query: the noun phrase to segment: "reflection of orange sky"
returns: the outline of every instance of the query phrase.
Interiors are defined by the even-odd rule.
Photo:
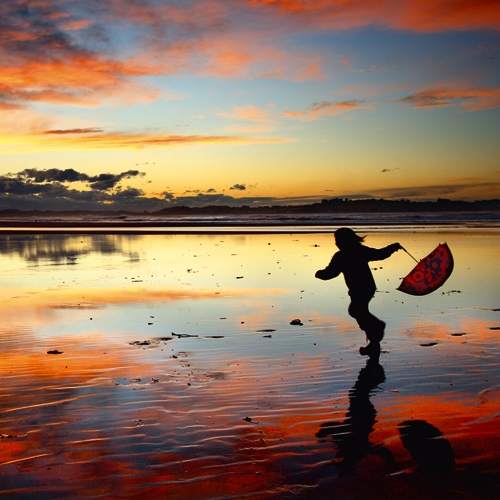
[[[39,290],[32,288],[11,288],[0,290],[3,294],[0,310],[5,323],[7,318],[25,318],[27,314],[33,311],[72,308],[77,309],[100,308],[109,305],[118,305],[181,300],[214,299],[225,299],[233,297],[251,297],[264,295],[269,296],[290,293],[284,289],[272,288],[263,290],[251,289],[225,289],[221,288],[213,289],[191,289],[175,287],[171,288],[163,287],[143,287],[139,286],[128,288],[89,288],[58,288]]]
[[[332,420],[343,422],[349,405],[348,392],[357,376],[357,370],[346,366],[332,366],[322,355],[312,356],[299,352],[292,356],[239,359],[218,357],[216,361],[227,376],[216,379],[205,376],[208,370],[197,365],[207,363],[200,352],[183,370],[177,360],[167,357],[161,371],[182,371],[177,384],[163,380],[157,384],[147,384],[148,378],[135,387],[105,386],[107,398],[97,392],[104,387],[91,379],[102,376],[119,377],[158,373],[160,365],[141,364],[151,358],[146,355],[134,358],[125,354],[144,352],[128,346],[114,351],[99,348],[85,350],[85,346],[102,344],[103,337],[94,333],[91,339],[69,339],[61,339],[60,349],[66,353],[59,356],[37,355],[27,356],[17,355],[1,362],[2,372],[7,373],[17,366],[29,377],[30,403],[26,404],[27,387],[9,391],[7,412],[2,408],[3,421],[2,432],[19,436],[15,418],[48,421],[24,438],[4,439],[0,451],[0,474],[26,463],[32,474],[45,478],[59,478],[64,467],[64,485],[87,493],[108,495],[127,491],[136,499],[138,485],[147,485],[146,497],[206,498],[217,493],[238,496],[267,490],[294,480],[283,463],[293,464],[307,456],[312,463],[323,463],[334,458],[336,447],[330,443],[319,443],[315,436],[321,424]],[[401,470],[415,465],[399,440],[398,423],[410,419],[422,419],[439,428],[452,444],[458,469],[479,459],[493,468],[498,466],[500,439],[497,433],[500,401],[495,392],[487,393],[476,399],[468,394],[412,396],[374,391],[370,399],[379,414],[369,441],[390,448]],[[104,420],[111,410],[116,426],[94,427],[73,435],[67,433],[69,425],[101,413]],[[316,384],[329,383],[337,376],[343,376],[345,388],[322,392],[321,397],[310,392]],[[48,406],[42,406],[59,398],[58,411],[47,415]],[[74,391],[68,393],[55,390],[47,400],[47,388],[52,386]],[[142,451],[136,455],[131,452],[136,442]],[[46,453],[46,457],[33,460],[27,458]],[[125,400],[118,399],[123,390],[128,391]],[[243,417],[252,417],[252,422],[243,421]],[[101,407],[100,400],[109,402]],[[139,417],[144,424],[136,425]]]
[[[435,318],[431,320],[426,318],[415,318],[411,328],[403,331],[404,335],[410,338],[417,338],[421,339],[423,337],[438,341],[450,340],[450,337],[458,341],[463,342],[471,338],[466,335],[474,334],[474,341],[482,342],[491,340],[492,336],[496,337],[495,332],[491,331],[490,327],[496,323],[492,319],[476,318],[464,315],[462,316],[455,315],[459,320],[459,327],[449,323],[438,323],[439,318]],[[451,337],[455,333],[464,333],[464,336],[456,337]]]
[[[345,334],[352,335],[352,342],[362,344],[363,335],[343,305],[341,315],[325,315],[310,308],[295,315],[283,303],[271,309],[273,296],[294,292],[291,288],[256,289],[179,287],[173,288],[148,287],[146,283],[127,283],[125,287],[59,287],[51,289],[13,288],[1,290],[2,333],[10,332],[0,364],[3,382],[0,392],[0,433],[15,436],[0,441],[0,482],[9,475],[26,474],[49,489],[57,485],[85,496],[148,498],[203,498],[220,495],[261,498],[270,490],[299,482],[309,463],[325,476],[333,475],[336,444],[319,442],[315,436],[323,422],[344,421],[349,405],[349,391],[357,377],[362,360],[352,361],[353,352],[324,351],[325,337]],[[244,324],[241,329],[256,327],[286,329],[290,337],[274,335],[272,339],[242,335],[218,340],[194,339],[168,341],[167,346],[138,347],[109,340],[103,332],[88,329],[83,334],[63,335],[32,343],[23,338],[22,326],[35,330],[42,324],[58,324],[57,308],[79,309],[210,298],[223,300]],[[478,397],[462,392],[431,396],[412,396],[405,393],[406,366],[392,366],[387,391],[375,390],[370,398],[377,412],[377,421],[368,439],[389,448],[396,458],[398,470],[416,466],[400,441],[397,425],[407,419],[422,419],[439,428],[452,445],[459,471],[471,466],[498,473],[500,439],[497,434],[500,399],[494,389]],[[398,334],[405,339],[425,337],[455,346],[465,341],[478,344],[499,339],[491,320],[471,317],[469,309],[442,316],[404,318],[405,326]],[[259,253],[254,266],[262,266],[269,251],[266,237],[260,237],[258,242],[248,246],[249,251]],[[295,337],[303,333],[311,346],[318,340],[317,351],[303,352]],[[461,366],[453,367],[447,359],[446,384],[455,380]],[[290,341],[277,356],[265,349],[277,341]],[[439,371],[430,365],[428,374],[419,375],[424,383],[434,380]],[[288,326],[289,321],[299,316],[305,322],[303,327]],[[243,351],[242,345],[261,346],[260,353]],[[389,383],[401,384],[401,393],[390,392]],[[47,355],[46,350],[58,348],[62,355]],[[186,357],[171,357],[187,348]],[[138,377],[143,381],[129,384],[129,379]],[[461,332],[468,334],[463,337],[450,337]],[[216,265],[227,265],[222,257]],[[253,275],[245,267],[244,276]],[[486,378],[471,372],[471,377]],[[460,355],[471,354],[465,348]]]

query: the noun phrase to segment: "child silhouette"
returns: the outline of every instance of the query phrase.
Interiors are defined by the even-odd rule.
[[[324,280],[332,279],[343,273],[351,300],[348,310],[349,315],[356,320],[361,330],[365,332],[369,342],[367,346],[360,348],[360,354],[378,358],[380,351],[380,342],[384,335],[385,323],[370,313],[368,306],[376,290],[375,282],[368,264],[371,261],[384,260],[403,247],[397,242],[380,249],[371,248],[363,245],[364,237],[358,236],[351,228],[341,228],[335,231],[335,241],[339,251],[335,253],[327,267],[316,272],[315,277]]]

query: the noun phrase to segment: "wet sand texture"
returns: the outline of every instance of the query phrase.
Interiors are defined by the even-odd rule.
[[[375,247],[397,241],[420,256],[443,240],[452,248],[457,266],[445,287],[426,297],[408,297],[394,290],[413,262],[401,252],[373,268],[378,290],[370,308],[388,324],[379,363],[365,360],[357,351],[366,341],[347,311],[348,299],[342,277],[326,283],[314,279],[314,272],[325,265],[335,250],[330,234],[174,235],[79,235],[21,234],[1,236],[0,324],[0,497],[21,499],[44,498],[171,498],[175,499],[266,498],[384,498],[388,499],[499,498],[500,459],[499,417],[500,413],[500,316],[498,298],[500,233],[494,231],[402,232],[371,231],[366,242]]]

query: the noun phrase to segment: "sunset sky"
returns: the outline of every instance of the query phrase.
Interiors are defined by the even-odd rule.
[[[177,205],[256,205],[308,203],[327,198],[487,199],[500,198],[500,4],[497,0],[382,0],[361,2],[349,0],[3,0],[0,5],[0,208],[41,209],[113,209],[154,210]]]

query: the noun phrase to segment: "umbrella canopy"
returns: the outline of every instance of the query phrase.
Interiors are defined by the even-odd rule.
[[[425,295],[430,293],[442,286],[451,274],[454,264],[453,257],[447,244],[445,243],[437,246],[431,253],[421,260],[415,267],[402,281],[397,290],[412,295]]]

